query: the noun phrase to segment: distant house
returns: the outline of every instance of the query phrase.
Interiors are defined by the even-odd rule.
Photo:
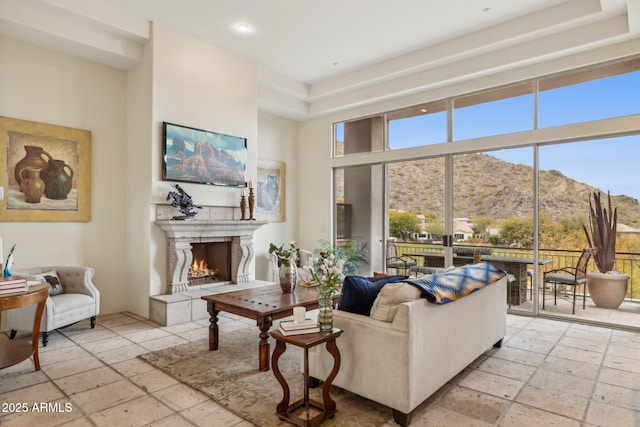
[[[470,224],[467,219],[461,219],[461,221],[454,222],[453,227],[453,235],[455,241],[466,241],[474,236],[474,232]]]
[[[620,236],[626,235],[631,237],[635,236],[640,235],[640,229],[636,229],[626,225],[622,223],[617,223],[617,235]]]

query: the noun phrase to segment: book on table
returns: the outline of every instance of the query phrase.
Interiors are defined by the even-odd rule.
[[[281,327],[279,327],[279,332],[284,336],[298,335],[302,334],[315,333],[320,332],[320,328],[316,325],[313,327],[309,327],[301,329],[285,330]]]
[[[26,282],[22,284],[17,285],[19,286],[18,287],[10,288],[0,288],[0,295],[4,295],[16,293],[21,293],[27,291],[29,288]]]
[[[306,329],[310,328],[317,327],[317,321],[307,317],[304,321],[300,322],[296,322],[293,320],[280,321],[280,330],[290,331],[302,329]]]
[[[5,277],[0,277],[0,289],[13,285],[26,284],[26,278],[19,276],[3,276]]]
[[[11,289],[23,287],[29,283],[25,281],[23,282],[12,283],[8,284],[0,283],[0,290]]]

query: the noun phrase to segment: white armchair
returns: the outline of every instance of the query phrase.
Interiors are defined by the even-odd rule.
[[[78,322],[85,319],[90,318],[91,329],[95,327],[96,317],[99,313],[100,301],[100,293],[93,283],[94,269],[89,267],[63,266],[52,266],[48,267],[38,267],[12,272],[16,275],[24,276],[32,280],[37,276],[50,271],[55,271],[65,292],[55,295],[49,295],[42,317],[40,329],[42,336],[42,343],[45,347],[48,342],[49,332]],[[17,331],[31,331],[33,327],[33,321],[35,313],[35,305],[9,310],[3,313],[2,325],[4,330],[11,330],[10,338],[14,339]]]

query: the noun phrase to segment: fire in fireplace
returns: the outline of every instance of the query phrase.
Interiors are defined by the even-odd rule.
[[[223,242],[192,243],[192,250],[193,261],[190,266],[187,277],[190,285],[200,285],[209,283],[226,282],[231,280],[231,246],[228,240]]]

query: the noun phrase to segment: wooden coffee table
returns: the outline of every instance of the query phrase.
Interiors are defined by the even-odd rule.
[[[209,351],[216,351],[219,345],[218,314],[221,310],[251,319],[255,319],[260,330],[259,339],[259,371],[267,371],[271,368],[269,363],[270,353],[269,332],[273,321],[282,318],[292,315],[294,307],[301,306],[309,310],[318,308],[317,289],[298,286],[293,293],[283,293],[279,285],[273,285],[262,287],[242,290],[219,294],[203,296],[203,300],[207,301],[207,310],[210,315],[209,338]],[[336,294],[332,297],[335,305],[339,300],[340,294]]]

